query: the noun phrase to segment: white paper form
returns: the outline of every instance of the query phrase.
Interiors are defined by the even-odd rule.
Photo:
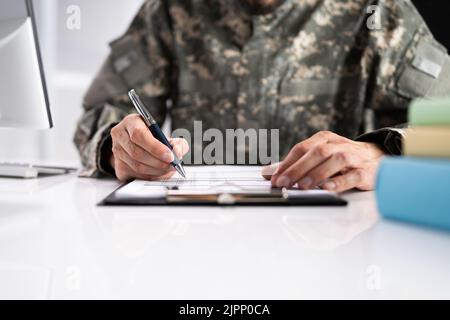
[[[272,188],[271,183],[262,177],[261,173],[262,167],[256,166],[186,166],[187,177],[185,179],[177,174],[170,179],[155,181],[151,181],[135,180],[117,191],[117,195],[120,197],[145,198],[149,197],[158,198],[164,198],[169,192],[172,194],[195,195],[205,195],[229,193],[238,193],[242,194],[249,193],[253,194],[258,193],[270,193]],[[321,190],[303,191],[289,191],[290,194],[298,196],[301,194],[306,196],[313,194],[329,194],[329,192]]]
[[[118,196],[125,197],[164,197],[168,191],[175,193],[179,192],[185,194],[215,194],[222,193],[269,192],[271,188],[270,181],[265,180],[261,175],[261,171],[262,167],[256,166],[185,166],[187,174],[186,178],[182,178],[178,173],[171,178],[164,180],[152,181],[136,180],[130,183],[118,191]]]

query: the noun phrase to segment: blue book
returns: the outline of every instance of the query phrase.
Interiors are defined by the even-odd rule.
[[[419,224],[446,229],[450,230],[450,160],[438,160],[415,158],[393,157],[388,157],[382,161],[378,174],[376,191],[378,207],[383,217]]]

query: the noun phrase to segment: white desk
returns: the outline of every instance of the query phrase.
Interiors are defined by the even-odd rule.
[[[0,179],[0,298],[44,298],[57,299],[101,298],[232,299],[369,298],[450,298],[450,234],[387,221],[379,221],[373,193],[354,193],[344,196],[351,202],[347,208],[170,208],[166,207],[116,208],[96,207],[97,203],[118,186],[117,182],[93,180],[66,176],[27,181]]]

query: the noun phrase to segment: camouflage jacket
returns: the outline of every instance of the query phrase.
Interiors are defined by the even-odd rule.
[[[84,103],[85,112],[79,123],[75,137],[87,175],[93,176],[110,171],[105,166],[102,155],[111,145],[109,133],[111,128],[134,110],[126,94],[129,89],[135,88],[160,124],[170,115],[173,130],[181,127],[192,131],[194,120],[202,121],[203,129],[251,128],[280,129],[280,154],[285,155],[293,145],[321,130],[329,130],[346,137],[378,143],[394,154],[400,153],[401,130],[388,129],[406,121],[407,108],[410,101],[417,97],[450,94],[450,61],[445,48],[435,41],[419,13],[409,0],[286,0],[275,12],[265,15],[252,15],[243,10],[238,0],[147,0],[124,35],[111,44],[111,53],[87,93]]]

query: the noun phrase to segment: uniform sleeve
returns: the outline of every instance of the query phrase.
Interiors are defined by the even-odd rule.
[[[93,177],[108,174],[114,174],[104,156],[111,154],[111,145],[110,130],[127,115],[135,111],[126,93],[133,88],[137,91],[158,123],[163,124],[166,114],[166,103],[170,93],[172,50],[173,43],[172,34],[165,2],[161,0],[147,0],[141,8],[129,28],[124,35],[110,44],[110,53],[90,87],[84,99],[83,106],[84,112],[77,126],[74,141],[78,149],[85,169],[82,175]]]
[[[407,127],[407,112],[410,102],[417,98],[450,95],[450,58],[445,47],[436,41],[419,13],[410,0],[382,0],[373,2],[378,5],[381,16],[381,22],[379,30],[369,30],[369,44],[365,58],[372,61],[370,69],[367,91],[366,110],[366,125],[370,128],[383,128],[374,131],[369,129],[367,133],[357,138],[358,141],[372,142],[380,145],[390,154],[400,155],[402,151],[403,128]]]

